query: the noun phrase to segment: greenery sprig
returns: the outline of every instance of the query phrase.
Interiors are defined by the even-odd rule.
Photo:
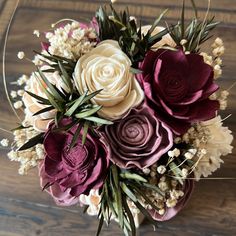
[[[119,13],[114,9],[112,5],[110,5],[110,9],[108,11],[107,7],[100,7],[96,13],[96,17],[99,27],[99,36],[100,41],[108,39],[112,39],[118,41],[120,46],[123,51],[130,59],[133,65],[133,67],[137,67],[138,62],[142,61],[147,51],[156,43],[161,40],[164,35],[168,33],[168,28],[154,35],[153,34],[155,28],[159,23],[162,18],[167,11],[168,10],[163,11],[153,24],[146,35],[143,35],[141,28],[141,21],[139,26],[137,25],[136,20],[131,18],[130,17],[128,9],[123,11]]]
[[[185,40],[184,45],[185,51],[187,51],[195,53],[199,52],[201,44],[202,44],[206,41],[212,37],[209,33],[221,22],[214,22],[214,16],[208,19],[207,17],[208,15],[208,11],[207,11],[205,19],[203,21],[199,20],[197,14],[197,10],[195,2],[192,0],[191,1],[195,12],[195,16],[188,25],[186,25],[185,12],[185,1],[183,0],[183,5],[182,9],[181,18],[177,25],[169,27],[168,25],[168,27],[170,35],[175,42],[177,46],[182,47],[183,45],[183,41],[181,40]]]
[[[145,191],[150,190],[155,191],[164,197],[164,193],[156,186],[150,185],[146,179],[143,176],[128,170],[119,169],[116,165],[112,165],[109,172],[104,184],[101,195],[100,209],[99,213],[98,218],[100,218],[99,224],[97,232],[97,236],[99,235],[103,225],[104,221],[109,225],[112,216],[118,219],[119,225],[123,231],[125,235],[129,235],[136,236],[136,228],[133,216],[130,209],[129,202],[133,202],[140,211],[153,225],[157,226],[157,222],[151,217],[148,211],[142,204],[141,199],[144,199],[146,203],[150,205],[153,209],[160,210],[145,193]]]
[[[48,54],[46,55],[39,53],[38,54],[47,59],[46,63],[51,67],[47,70],[42,70],[38,67],[35,75],[40,87],[46,96],[46,98],[37,95],[29,91],[25,91],[45,107],[32,115],[34,116],[39,115],[52,110],[56,110],[56,115],[51,118],[55,123],[55,127],[52,132],[67,132],[76,126],[76,130],[69,148],[74,146],[79,138],[82,130],[83,130],[82,141],[83,146],[86,140],[86,136],[89,129],[93,130],[96,127],[102,125],[108,125],[113,123],[111,121],[98,117],[97,112],[103,107],[91,103],[91,100],[103,90],[96,91],[88,95],[88,91],[80,95],[75,88],[71,72],[75,65],[73,61],[66,58]],[[54,72],[59,71],[64,86],[59,89],[47,79],[44,73],[47,72]],[[43,135],[43,132],[31,139],[18,149],[20,151],[27,149],[34,146],[39,143],[42,143]],[[64,118],[72,118],[69,124],[65,126],[61,126],[61,120]]]

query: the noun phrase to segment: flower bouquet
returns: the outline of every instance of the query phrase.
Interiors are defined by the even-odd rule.
[[[19,127],[13,130],[14,138],[8,155],[10,160],[20,162],[19,174],[26,174],[30,168],[38,166],[41,188],[52,196],[56,203],[61,206],[79,205],[84,207],[86,212],[91,215],[97,215],[99,222],[97,236],[101,231],[104,221],[109,225],[112,220],[116,220],[125,235],[134,235],[141,221],[145,217],[153,224],[171,219],[185,206],[191,195],[195,181],[208,176],[218,168],[222,161],[221,157],[231,152],[233,138],[229,129],[223,126],[223,122],[218,112],[226,108],[228,91],[219,89],[217,82],[222,73],[222,56],[224,52],[223,41],[217,37],[212,45],[212,53],[201,52],[201,45],[211,37],[210,32],[219,24],[207,15],[203,21],[199,20],[194,2],[195,16],[190,22],[186,22],[184,16],[185,9],[184,3],[179,23],[168,25],[164,28],[159,26],[161,20],[166,11],[162,12],[153,25],[144,26],[125,10],[118,13],[113,5],[100,7],[90,23],[82,23],[75,20],[63,19],[52,25],[52,29],[42,35],[42,51],[35,51],[35,57],[32,61],[36,67],[30,76],[23,75],[15,82],[22,88],[17,91],[10,91],[12,111],[19,117],[16,110],[23,107],[24,117]],[[7,146],[9,140],[3,139],[0,144]],[[17,56],[22,59],[26,56],[20,51]],[[40,32],[35,30],[34,35],[41,37]]]

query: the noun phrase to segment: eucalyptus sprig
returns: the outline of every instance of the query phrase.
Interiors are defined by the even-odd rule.
[[[147,34],[143,35],[141,28],[141,21],[139,26],[136,21],[130,17],[128,9],[123,11],[119,13],[114,9],[112,5],[110,5],[110,9],[107,9],[107,7],[100,7],[96,13],[96,17],[99,27],[99,39],[102,41],[108,39],[112,39],[118,41],[120,46],[123,51],[130,59],[133,65],[133,67],[137,67],[138,62],[142,61],[147,51],[156,43],[161,40],[164,35],[168,33],[168,30],[166,29],[162,31],[157,34],[153,34],[155,28],[159,23],[162,18],[167,11],[167,10],[163,11],[153,24]]]

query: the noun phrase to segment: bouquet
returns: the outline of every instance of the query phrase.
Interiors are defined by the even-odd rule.
[[[41,188],[51,195],[57,204],[61,206],[80,205],[90,215],[96,215],[99,221],[97,235],[99,235],[105,221],[108,226],[113,220],[117,221],[125,235],[136,235],[136,229],[145,216],[153,225],[171,219],[187,204],[194,187],[194,182],[210,175],[219,168],[222,162],[221,156],[225,156],[232,151],[231,143],[233,138],[230,130],[224,126],[218,111],[226,109],[229,90],[220,90],[217,80],[222,74],[222,56],[225,50],[222,39],[216,38],[213,43],[211,52],[201,52],[202,43],[210,39],[212,30],[220,23],[208,17],[208,11],[204,20],[198,18],[194,2],[195,15],[189,23],[185,19],[185,8],[184,4],[179,22],[160,28],[160,22],[166,11],[162,12],[153,24],[144,26],[134,17],[129,15],[128,9],[118,12],[113,5],[100,7],[91,22],[79,22],[75,20],[63,19],[52,25],[52,29],[42,34],[35,29],[34,34],[41,39],[42,51],[35,51],[34,63],[35,71],[29,76],[24,75],[15,82],[21,89],[9,93],[10,103],[14,112],[21,121],[19,126],[13,130],[14,139],[8,156],[10,160],[20,162],[19,174],[26,174],[29,169],[38,166]],[[1,146],[9,146],[9,140],[2,139]],[[25,58],[24,52],[18,52],[19,59]],[[16,109],[22,109],[24,115],[19,116]]]

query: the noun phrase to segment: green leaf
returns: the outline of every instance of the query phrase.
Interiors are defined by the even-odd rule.
[[[83,126],[83,123],[80,123],[76,131],[73,136],[72,140],[69,147],[69,151],[73,148],[77,141],[79,137],[81,130]]]
[[[56,127],[58,127],[58,126],[64,115],[62,114],[64,113],[58,112],[57,112],[54,120],[55,122]]]
[[[89,207],[89,205],[86,205],[83,210],[84,215],[87,211]]]
[[[138,202],[134,202],[134,203],[141,212],[151,223],[157,227],[158,227],[157,224],[157,223],[152,217],[146,209]]]
[[[54,55],[53,55],[48,52],[49,54],[50,55],[46,55],[39,52],[35,50],[33,50],[33,52],[49,60],[50,61],[52,61],[56,63],[58,62],[58,60],[62,62],[64,61],[70,64],[70,66],[74,68],[75,66],[75,62],[73,62],[73,60],[67,58]]]
[[[127,171],[122,173],[121,172],[120,176],[125,179],[131,179],[137,181],[143,182],[146,183],[147,181],[146,179],[139,175],[134,173],[131,173]]]
[[[61,111],[63,110],[60,104],[60,103],[57,102],[54,98],[50,92],[48,92],[47,88],[46,90],[41,80],[37,77],[36,77],[39,84],[41,88],[47,97],[50,102],[51,105],[55,107],[55,109],[59,110],[57,111]]]
[[[148,33],[149,35],[150,33],[150,36],[155,29],[157,25],[158,27],[158,25],[160,21],[163,17],[168,11],[168,9],[165,9],[155,21],[149,30]]]
[[[41,133],[35,136],[29,140],[23,145],[18,149],[18,151],[22,151],[30,148],[38,144],[43,142],[44,138],[43,135],[44,137],[44,133]]]
[[[111,125],[114,123],[111,121],[100,118],[92,116],[88,117],[84,117],[83,119],[94,122],[95,123],[107,125]]]
[[[98,90],[90,94],[85,97],[82,103],[83,104],[91,99],[101,92],[103,89],[99,89],[101,90]]]
[[[129,222],[131,229],[132,236],[136,236],[136,228],[133,215],[126,201],[126,198],[123,199],[123,204],[124,208],[129,220]]]
[[[194,10],[195,14],[195,18],[198,18],[198,13],[196,5],[194,0],[190,0]]]
[[[155,191],[160,194],[160,195],[164,197],[165,196],[165,192],[164,194],[160,189],[160,188],[157,187],[157,186],[146,183],[143,183],[143,187],[145,187],[149,189],[151,189]]]
[[[130,72],[134,74],[141,74],[143,71],[140,70],[135,68],[130,67]]]
[[[101,232],[103,225],[104,221],[104,217],[102,214],[99,221],[99,223],[97,231],[96,236],[99,236]]]
[[[121,183],[121,185],[120,185],[124,193],[133,201],[137,201],[137,199],[133,192],[129,189],[125,183]]]
[[[72,93],[73,90],[73,84],[70,77],[65,69],[63,65],[59,60],[58,63],[58,64],[62,74],[62,78],[67,87],[69,88]]]
[[[86,137],[88,132],[89,124],[90,123],[86,121],[84,124],[83,131],[82,141],[82,145],[84,145],[86,141]]]
[[[134,184],[132,185],[131,183],[131,187],[135,189],[135,190],[138,194],[139,195],[146,201],[146,203],[150,205],[154,210],[159,211],[160,209],[149,199],[151,198],[148,198],[145,192],[144,192],[139,188],[135,185]]]
[[[78,99],[74,101],[72,106],[65,114],[65,115],[70,117],[75,111],[82,103],[87,94],[87,90],[83,95],[81,95]]]
[[[83,118],[91,116],[98,112],[102,107],[103,106],[96,106],[96,107],[87,111],[81,112],[76,114],[75,117],[80,119],[84,119]]]
[[[47,182],[42,189],[42,191],[46,190],[47,189],[55,183],[53,183]]]
[[[31,92],[26,90],[25,92],[27,93],[34,98],[40,101],[44,104],[46,105],[50,105],[50,101],[49,100],[39,96],[33,93],[31,93]]]
[[[80,121],[76,120],[75,120],[73,121],[67,125],[61,127],[55,128],[51,131],[56,132],[68,131],[69,130]]]
[[[55,108],[52,106],[48,106],[50,107],[47,107],[38,111],[39,112],[34,113],[33,116],[36,116],[43,113],[53,110]]]
[[[119,179],[118,170],[116,165],[112,165],[111,169],[115,187],[118,190],[114,193],[115,195],[115,200],[117,201],[115,201],[117,205],[118,213],[119,225],[120,223],[121,228],[123,228],[124,224],[124,219],[123,212],[122,207],[123,209],[122,202],[122,198],[120,188]]]
[[[162,37],[168,33],[170,31],[167,29],[165,29],[163,30],[157,34],[153,36],[151,36],[148,40],[148,44],[151,46],[162,39]]]
[[[58,100],[59,101],[63,102],[65,101],[64,99],[58,92],[54,87],[48,80],[44,74],[40,69],[40,68],[37,67],[37,70],[40,75],[41,78],[47,86],[51,93],[53,94],[54,98]]]
[[[24,127],[22,124],[17,127],[10,130],[13,131],[11,132],[18,130],[26,129],[31,127],[33,126],[30,126]]]
[[[181,17],[181,36],[183,40],[185,36],[185,0],[183,0],[182,10]]]
[[[182,174],[182,172],[178,166],[173,162],[172,161],[169,165],[170,169],[169,171],[173,172],[173,174],[178,178],[176,179],[180,182],[179,183],[183,185]]]

